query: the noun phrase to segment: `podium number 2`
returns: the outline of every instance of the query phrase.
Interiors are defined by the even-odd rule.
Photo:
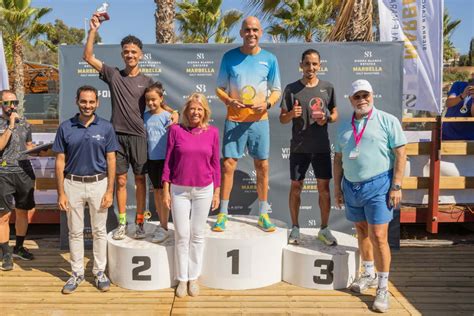
[[[313,276],[313,282],[317,284],[323,284],[328,285],[333,283],[333,275],[334,263],[332,260],[328,260],[316,259],[314,263],[314,267],[321,268],[320,271],[320,276]],[[323,279],[322,276],[326,276]]]
[[[151,261],[150,257],[144,256],[136,256],[132,257],[132,264],[138,264],[142,263],[142,264],[132,269],[132,280],[137,281],[150,281],[151,279],[151,275],[145,275],[141,274],[141,273],[150,269],[151,265]]]
[[[232,268],[232,274],[239,274],[239,250],[237,249],[233,249],[235,250],[228,251],[227,254],[227,258],[230,257],[232,258],[232,264],[231,262]]]

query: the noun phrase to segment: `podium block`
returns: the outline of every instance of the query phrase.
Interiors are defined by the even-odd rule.
[[[200,283],[208,287],[220,289],[237,290],[259,288],[280,282],[282,274],[282,251],[287,242],[288,229],[285,223],[277,220],[272,220],[278,228],[273,232],[265,232],[257,227],[258,216],[229,216],[225,232],[213,232],[210,228],[216,221],[215,217],[209,218],[208,223],[210,227],[206,236],[203,267],[200,279]]]
[[[300,229],[301,241],[299,245],[287,245],[283,250],[283,280],[291,284],[307,288],[324,290],[343,289],[348,287],[356,277],[359,266],[359,255],[357,239],[347,234],[332,231],[338,242],[338,246],[327,246],[317,239],[318,229]]]
[[[111,281],[115,284],[123,288],[134,290],[155,290],[172,287],[176,284],[174,277],[174,228],[172,224],[168,224],[170,236],[165,242],[158,244],[151,242],[152,235],[159,222],[147,222],[144,227],[147,235],[145,239],[137,240],[132,238],[135,229],[133,225],[129,225],[126,238],[123,240],[114,240],[112,237],[113,232],[109,233],[107,237],[108,241],[108,270]]]

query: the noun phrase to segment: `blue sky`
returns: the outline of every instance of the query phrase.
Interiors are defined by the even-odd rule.
[[[132,34],[141,38],[143,42],[148,44],[155,43],[155,25],[154,12],[156,7],[154,0],[108,0],[111,20],[105,23],[101,26],[100,33],[104,44],[115,44],[120,42],[121,38],[128,34]],[[52,22],[56,19],[61,19],[69,26],[80,28],[84,28],[84,19],[89,17],[102,2],[102,0],[32,0],[32,5],[36,7],[49,7],[54,10],[44,17],[42,22]],[[445,0],[445,7],[453,19],[461,19],[461,23],[453,34],[451,38],[455,46],[461,54],[466,54],[469,49],[469,43],[474,34],[474,21],[473,17],[474,7],[474,0]],[[223,0],[223,10],[236,9],[243,11],[242,4],[243,1],[237,0]]]

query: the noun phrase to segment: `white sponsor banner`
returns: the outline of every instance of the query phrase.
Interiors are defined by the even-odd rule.
[[[442,89],[442,58],[443,54],[442,47],[443,0],[378,0],[380,20],[380,41],[404,41],[404,69],[403,102],[405,108],[441,113],[442,107],[441,103]]]
[[[0,90],[9,89],[8,74],[5,58],[2,33],[0,31]]]

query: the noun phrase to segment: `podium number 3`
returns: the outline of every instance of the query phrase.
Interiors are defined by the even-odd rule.
[[[323,284],[328,285],[333,283],[333,275],[334,263],[332,260],[328,260],[317,259],[314,263],[314,267],[320,268],[320,276],[313,276],[313,282],[317,284]],[[322,276],[326,276],[323,279]]]
[[[227,254],[227,258],[231,257],[232,259],[231,265],[232,265],[232,272],[233,276],[234,274],[238,275],[239,273],[239,250],[237,249],[233,249],[235,250],[228,251]]]
[[[141,274],[141,273],[150,269],[151,265],[151,261],[150,257],[144,256],[136,256],[132,257],[132,264],[138,264],[142,263],[142,264],[132,269],[132,280],[137,281],[150,281],[151,279],[151,275],[145,275]]]

